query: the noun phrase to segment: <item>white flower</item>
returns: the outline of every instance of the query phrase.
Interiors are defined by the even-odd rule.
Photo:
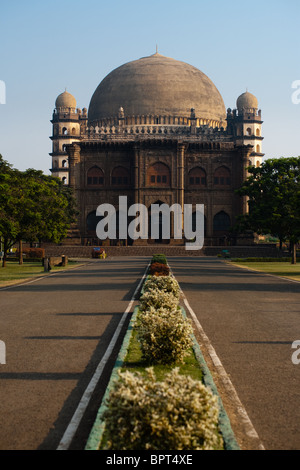
[[[161,382],[157,382],[152,368],[148,368],[146,378],[139,373],[133,374],[128,371],[119,373],[119,380],[111,392],[107,404],[108,408],[105,414],[106,429],[108,440],[107,448],[118,450],[199,450],[220,449],[223,445],[222,437],[218,431],[218,417],[219,413],[217,397],[206,387],[202,383],[191,378],[180,374],[178,368],[171,370]]]

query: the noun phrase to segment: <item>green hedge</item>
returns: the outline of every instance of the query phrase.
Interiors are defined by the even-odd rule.
[[[43,259],[41,258],[31,258],[23,257],[23,263],[28,263],[37,262],[42,263],[43,261]],[[19,262],[19,258],[17,257],[8,256],[7,259],[8,262]]]
[[[151,264],[158,263],[162,264],[166,264],[167,266],[167,260],[165,255],[163,254],[156,254],[152,256]]]
[[[291,262],[291,257],[251,257],[247,258],[232,258],[231,261],[236,262]]]

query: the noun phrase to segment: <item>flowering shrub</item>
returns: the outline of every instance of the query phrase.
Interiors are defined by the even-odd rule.
[[[163,264],[167,264],[167,260],[165,255],[163,254],[156,254],[152,256],[151,264],[152,264],[156,262]]]
[[[134,374],[128,371],[120,372],[120,376],[109,396],[107,403],[108,407],[104,415],[106,423],[107,441],[106,449],[121,450],[214,450],[223,448],[223,440],[218,431],[218,410],[217,397],[199,381],[194,380],[188,376],[180,375],[177,367],[168,373],[163,381],[157,382],[152,368],[148,368],[145,379],[140,373]]]
[[[140,310],[143,311],[147,310],[151,307],[158,309],[163,306],[167,309],[172,309],[178,306],[178,300],[174,293],[161,291],[157,289],[148,288],[148,289],[140,298]]]
[[[188,351],[193,346],[192,335],[193,330],[190,321],[184,318],[180,310],[175,306],[171,309],[164,306],[157,309],[152,307],[139,315],[136,325],[137,335],[140,345],[143,359],[151,363],[172,364],[178,362],[182,362]]]
[[[169,266],[163,263],[154,262],[156,263],[152,263],[149,268],[149,272],[151,275],[160,276],[165,276],[169,275]]]
[[[178,283],[174,277],[170,275],[168,276],[161,276],[163,277],[152,276],[145,282],[144,287],[144,292],[146,292],[150,290],[158,290],[162,292],[168,292],[172,293],[175,297],[179,299],[180,295],[180,288]]]

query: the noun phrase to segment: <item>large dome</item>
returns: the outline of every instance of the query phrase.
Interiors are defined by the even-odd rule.
[[[194,108],[196,117],[221,123],[226,117],[224,102],[218,90],[209,78],[198,69],[186,63],[157,54],[127,63],[117,68],[107,75],[99,85],[92,96],[88,113],[88,119],[90,123],[116,117],[121,106],[124,110],[125,116],[159,116],[190,117],[192,108]]]

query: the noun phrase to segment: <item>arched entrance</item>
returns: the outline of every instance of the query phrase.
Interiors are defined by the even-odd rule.
[[[215,215],[213,221],[213,227],[214,235],[227,234],[229,231],[231,223],[230,217],[225,211],[221,211]]]
[[[213,223],[213,233],[214,237],[218,237],[217,241],[218,245],[226,245],[227,243],[230,232],[231,222],[230,216],[224,211],[220,211],[214,216]]]
[[[87,215],[86,220],[86,236],[87,234],[86,240],[86,244],[89,245],[97,246],[101,244],[101,242],[98,238],[96,234],[96,229],[98,222],[104,217],[100,216],[96,216],[96,210],[94,210]]]

